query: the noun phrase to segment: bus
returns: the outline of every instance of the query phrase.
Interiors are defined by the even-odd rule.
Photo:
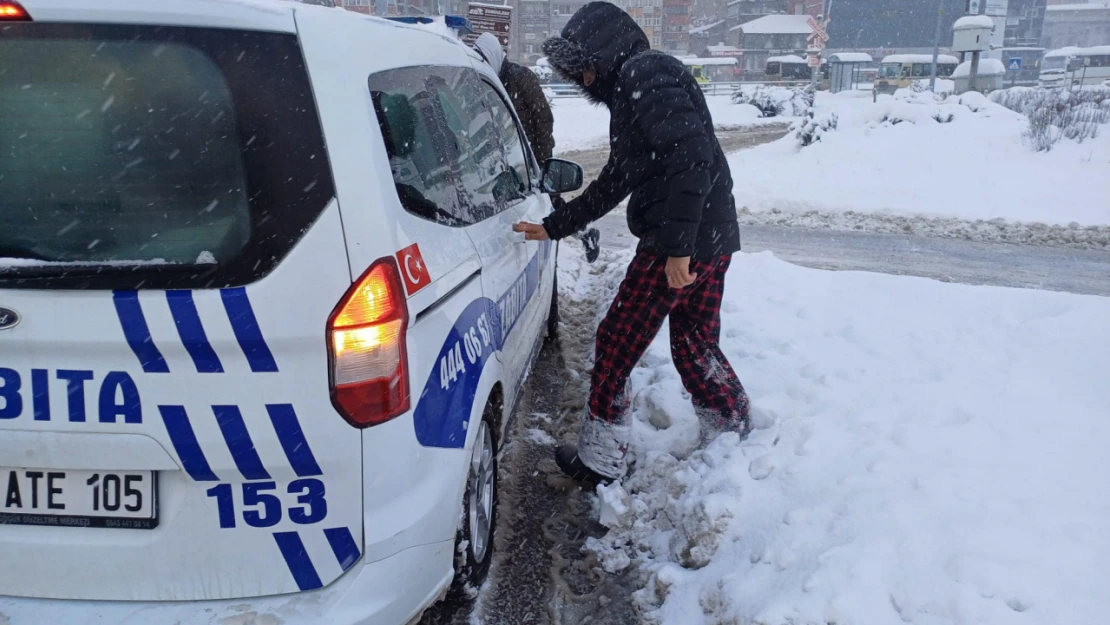
[[[802,82],[809,82],[813,76],[805,59],[798,57],[791,53],[784,57],[768,57],[763,80],[769,84],[786,84]],[[821,59],[821,67],[820,80],[817,85],[818,89],[829,89],[829,68],[828,61]]]
[[[811,80],[811,69],[804,58],[794,55],[768,57],[766,61],[765,72],[765,81],[771,84],[784,84],[794,82],[807,82]],[[821,58],[821,85],[827,89],[829,77],[827,59]]]
[[[1046,88],[1059,88],[1086,85],[1103,85],[1110,77],[1110,46],[1105,45],[1087,48],[1069,47],[1053,50],[1047,53],[1042,60],[1039,81],[1040,86]]]
[[[933,57],[931,54],[899,54],[884,57],[880,64],[874,87],[874,94],[892,94],[899,89],[909,87],[915,82],[921,80],[927,80],[931,77]],[[937,60],[937,78],[947,78],[951,77],[960,61],[954,56],[946,55],[938,55]]]
[[[713,82],[729,82],[736,79],[736,73],[737,59],[730,57],[717,57],[707,58],[685,57],[680,59],[695,78],[699,84],[705,84]]]

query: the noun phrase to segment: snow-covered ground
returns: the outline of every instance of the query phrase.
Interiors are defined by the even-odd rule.
[[[555,121],[554,132],[557,153],[603,147],[607,145],[609,134],[609,113],[605,107],[591,104],[583,98],[556,98],[552,109]],[[707,100],[715,125],[719,128],[764,125],[783,121],[759,119],[759,113],[754,107],[733,104],[729,96],[707,96]]]
[[[723,347],[752,396],[757,430],[744,442],[727,433],[697,452],[698,424],[671,363],[665,327],[633,375],[635,472],[620,486],[601,490],[599,514],[611,532],[589,545],[609,570],[639,566],[648,584],[634,596],[647,621],[664,625],[879,625],[891,623],[1020,625],[1105,623],[1110,612],[1110,536],[1105,532],[1110,514],[1110,384],[1110,298],[941,283],[925,279],[802,269],[763,253],[737,255],[730,270],[723,312]],[[587,269],[571,245],[559,258],[561,296],[577,301],[594,289],[601,315],[623,273],[630,251],[603,270]]]
[[[1021,141],[1027,118],[975,95],[953,96],[938,104],[931,94],[904,90],[893,96],[882,96],[873,104],[870,92],[817,93],[815,112],[817,119],[836,113],[839,128],[824,134],[820,143],[802,149],[792,134],[774,143],[734,154],[729,160],[736,179],[737,204],[755,213],[774,211],[795,215],[813,211],[827,214],[872,213],[957,218],[963,220],[1004,219],[1010,221],[1089,225],[1110,225],[1110,198],[1105,181],[1110,175],[1110,128],[1094,139],[1080,143],[1064,140],[1049,153],[1036,153]]]

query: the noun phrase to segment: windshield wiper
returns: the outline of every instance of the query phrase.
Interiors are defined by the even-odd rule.
[[[203,276],[213,273],[219,269],[219,264],[155,264],[151,263],[137,264],[108,263],[102,264],[91,263],[71,264],[59,262],[54,264],[4,267],[0,264],[0,278],[43,278],[79,276],[117,276],[122,275],[160,272],[187,273],[191,272],[198,276]]]
[[[41,261],[51,261],[51,258],[35,250],[33,246],[14,242],[4,242],[0,244],[0,259],[4,258],[34,260]]]

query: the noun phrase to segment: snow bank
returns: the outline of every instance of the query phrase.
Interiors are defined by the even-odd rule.
[[[559,98],[554,100],[553,113],[555,121],[554,129],[555,149],[556,153],[581,150],[594,149],[607,146],[609,135],[609,113],[605,107],[593,105],[583,98]],[[755,126],[775,123],[780,120],[761,120],[758,110],[753,107],[733,105],[728,95],[713,95],[706,98],[715,126],[719,129],[728,129],[744,126]]]
[[[681,460],[697,443],[697,424],[670,360],[665,328],[633,375],[635,473],[621,485],[600,491],[599,508],[611,532],[588,546],[610,571],[639,565],[649,581],[634,597],[648,622],[670,625],[982,624],[1046,625],[1105,622],[1110,604],[1105,588],[1110,558],[1110,479],[1107,369],[1110,364],[1110,299],[1035,291],[945,284],[924,279],[802,269],[763,254],[735,257],[723,308],[723,347],[753,398],[756,429],[746,442],[729,433]]]
[[[758,214],[774,210],[790,213],[881,213],[975,220],[1005,219],[1011,221],[1088,225],[1110,224],[1110,198],[1104,182],[1110,174],[1110,131],[1082,144],[1062,143],[1046,154],[1035,153],[1021,142],[1028,119],[972,93],[936,101],[932,94],[904,90],[892,97],[883,96],[874,104],[869,92],[817,93],[815,114],[835,113],[839,116],[839,130],[827,133],[819,144],[799,150],[793,136],[730,156],[738,205]]]

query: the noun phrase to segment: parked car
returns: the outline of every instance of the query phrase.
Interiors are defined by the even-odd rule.
[[[4,624],[225,623],[252,612],[258,622],[401,625],[416,616],[452,584],[479,583],[490,565],[497,505],[497,454],[528,370],[544,338],[556,329],[555,248],[511,232],[517,221],[537,222],[552,210],[548,194],[580,187],[582,169],[565,161],[535,162],[504,90],[486,63],[454,37],[335,9],[300,4],[204,0],[123,1],[0,0],[0,180],[0,600]]]

